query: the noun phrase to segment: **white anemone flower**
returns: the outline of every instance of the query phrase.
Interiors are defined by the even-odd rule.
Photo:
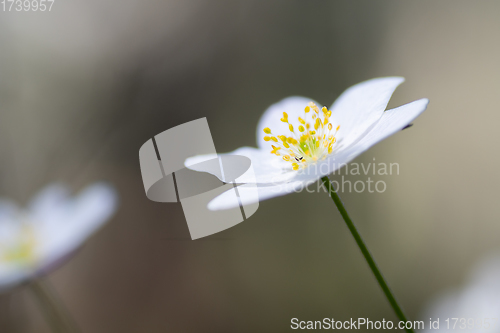
[[[0,291],[47,273],[60,264],[78,249],[88,237],[106,222],[116,209],[117,203],[117,196],[113,188],[102,183],[96,183],[84,189],[77,196],[70,196],[69,189],[59,184],[49,185],[39,192],[31,201],[26,208],[21,208],[11,201],[0,200]]]
[[[428,305],[422,318],[427,325],[430,318],[434,321],[439,320],[439,328],[442,330],[473,333],[478,332],[483,332],[500,333],[500,255],[493,255],[485,258],[475,265],[471,271],[467,284],[462,289],[450,290],[446,291],[435,297]],[[434,332],[435,330],[426,325],[424,332]]]
[[[237,179],[239,183],[253,184],[240,188],[240,197],[246,191],[256,192],[254,186],[258,188],[258,197],[254,195],[246,196],[260,201],[294,192],[335,171],[377,143],[401,130],[407,126],[425,110],[429,101],[424,98],[390,110],[385,110],[394,91],[405,79],[400,77],[385,77],[372,79],[350,87],[329,108],[303,97],[290,97],[270,106],[263,114],[257,126],[257,148],[249,147],[241,147],[227,154],[247,156],[251,161],[255,178],[249,171]],[[234,200],[226,200],[233,192],[225,192],[211,201],[208,205],[209,209],[216,210],[233,208]],[[185,166],[197,171],[210,172],[202,162],[216,156],[212,155],[199,155],[186,159]]]

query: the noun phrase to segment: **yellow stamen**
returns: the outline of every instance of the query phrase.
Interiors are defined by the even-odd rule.
[[[321,120],[318,118],[316,118],[316,121],[314,127],[317,131],[321,123]]]
[[[290,162],[293,170],[297,170],[308,167],[311,164],[324,159],[334,151],[332,146],[336,141],[335,136],[337,132],[332,133],[333,125],[328,121],[332,113],[327,107],[321,107],[321,116],[319,112],[320,108],[311,101],[304,109],[304,113],[305,117],[297,117],[298,124],[293,124],[289,122],[288,114],[284,111],[281,121],[287,123],[291,136],[281,135],[266,135],[264,138],[265,142],[272,141],[278,146],[271,145],[272,149],[271,153],[282,157],[283,161]],[[312,114],[312,123],[307,122],[307,115],[311,110],[315,111]],[[271,128],[265,128],[264,133],[271,134]],[[299,133],[294,133],[294,125],[297,126]],[[341,127],[337,126],[336,131]]]

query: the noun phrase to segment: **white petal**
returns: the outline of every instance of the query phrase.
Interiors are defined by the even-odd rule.
[[[429,100],[424,98],[384,112],[382,117],[380,119],[370,131],[351,147],[339,154],[346,156],[343,159],[351,160],[365,151],[377,143],[400,131],[420,115],[427,107]]]
[[[28,279],[33,275],[34,275],[34,271],[25,265],[21,266],[22,265],[9,265],[4,263],[0,263],[0,293],[5,290],[9,288],[19,284]]]
[[[239,155],[248,157],[251,161],[255,176],[249,173],[248,174],[244,174],[238,178],[238,182],[245,183],[272,184],[288,181],[295,177],[296,173],[292,171],[289,164],[266,150],[249,147],[241,147],[232,152],[218,155]],[[185,166],[192,170],[203,172],[208,172],[216,176],[222,181],[225,181],[217,174],[213,173],[209,167],[203,167],[205,166],[202,162],[210,158],[214,158],[217,156],[212,154],[213,155],[199,155],[186,159]]]
[[[298,121],[298,116],[304,118],[304,110],[308,103],[314,101],[305,97],[293,96],[284,99],[270,106],[262,115],[257,126],[257,132],[256,134],[258,147],[271,151],[272,150],[271,145],[274,142],[266,142],[263,138],[267,135],[263,132],[264,128],[269,127],[272,131],[274,135],[284,135],[289,136],[290,130],[289,132],[288,124],[283,122],[280,120],[283,116],[283,112],[287,113],[291,124],[296,128],[300,125]]]
[[[110,217],[115,210],[117,205],[117,195],[113,188],[102,183],[98,183],[90,186],[85,189],[75,198],[68,202],[66,206],[54,215],[54,220],[58,223],[45,224],[46,228],[42,231],[43,233],[44,246],[41,250],[43,258],[43,265],[49,265],[63,257],[77,248]]]
[[[334,126],[340,125],[340,129],[337,135],[337,143],[343,147],[347,147],[368,131],[381,117],[394,91],[405,79],[401,77],[386,77],[373,79],[357,84],[347,89],[334,103],[331,108],[332,114],[330,119]]]
[[[311,166],[307,168],[297,176],[296,180],[307,181],[329,174],[340,168],[364,152],[377,143],[401,130],[421,114],[426,108],[428,103],[428,99],[421,99],[391,110],[385,111],[383,115],[370,131],[357,142],[346,149],[340,151],[315,165]]]
[[[28,205],[28,209],[31,214],[32,219],[38,223],[42,221],[46,221],[51,220],[55,212],[66,205],[70,197],[69,198],[70,193],[69,188],[61,184],[52,184],[45,187],[37,193]]]
[[[301,191],[306,184],[307,183],[294,181],[296,182],[284,183],[279,185],[269,186],[261,186],[257,185],[258,196],[254,196],[255,187],[238,186],[239,197],[253,198],[250,200],[246,200],[245,204],[251,204],[272,198]],[[228,200],[228,198],[232,197],[232,189],[223,193],[209,202],[208,207],[211,210],[221,210],[234,208],[239,206],[232,200]],[[245,193],[247,190],[249,193]]]
[[[210,171],[203,168],[204,164],[201,162],[203,162],[217,158],[218,154],[204,154],[202,155],[198,155],[187,158],[184,162],[184,166],[191,170],[202,172],[207,172]],[[220,179],[221,174],[214,174],[213,172],[209,172],[214,175],[216,175],[222,182],[223,180],[224,179]],[[232,154],[235,152],[230,152],[232,153],[226,153],[228,154]]]
[[[114,188],[103,183],[98,183],[87,187],[74,199],[73,206],[74,204],[73,217],[71,223],[73,228],[77,229],[77,225],[80,232],[89,234],[93,232],[108,220],[115,211],[117,206],[118,197]]]

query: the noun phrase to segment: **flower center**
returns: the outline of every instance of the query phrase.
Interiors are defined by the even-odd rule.
[[[287,123],[290,131],[288,135],[274,135],[269,127],[263,130],[267,134],[264,138],[265,141],[273,141],[276,145],[272,144],[272,149],[271,153],[277,156],[281,156],[284,161],[290,162],[293,170],[297,170],[305,168],[310,164],[316,163],[319,160],[325,159],[327,155],[331,154],[333,150],[333,145],[336,141],[336,134],[341,126],[339,124],[333,131],[333,125],[328,121],[332,111],[323,106],[321,110],[323,116],[323,120],[318,107],[315,103],[311,102],[304,108],[304,118],[298,117],[299,124],[297,133],[293,126],[289,123],[288,114],[284,112],[281,121]],[[311,114],[311,123],[308,119],[308,114]]]
[[[21,264],[32,263],[35,261],[36,257],[35,251],[36,245],[36,240],[35,233],[32,227],[27,226],[23,226],[21,231],[19,237],[14,245],[8,246],[0,245],[0,262],[23,263]]]

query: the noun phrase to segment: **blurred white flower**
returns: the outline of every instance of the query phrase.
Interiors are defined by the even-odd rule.
[[[346,90],[330,108],[320,107],[309,99],[302,97],[290,97],[270,106],[263,114],[257,126],[257,144],[259,148],[242,147],[228,154],[245,156],[251,159],[255,177],[249,173],[238,178],[239,183],[253,184],[239,189],[240,195],[247,191],[253,192],[257,186],[259,196],[248,195],[259,201],[293,192],[325,175],[332,173],[377,143],[406,127],[427,108],[428,99],[421,99],[394,109],[384,111],[394,91],[405,80],[399,76],[374,79],[360,83]],[[211,173],[202,162],[216,156],[198,155],[185,160],[185,166],[194,170]],[[233,192],[226,192],[209,202],[209,208],[214,210],[232,208],[231,204],[235,200],[226,200]]]
[[[439,318],[439,324],[440,330],[448,330],[446,319],[450,318],[449,325],[449,331],[470,332],[481,332],[500,333],[500,255],[487,257],[477,264],[472,270],[467,283],[464,288],[445,292],[435,297],[425,309],[423,319],[426,324],[426,328],[425,332],[436,332],[427,326],[430,317],[434,321]],[[455,321],[451,318],[459,318]]]
[[[59,264],[71,254],[112,215],[117,205],[117,196],[113,188],[100,182],[86,188],[74,197],[70,196],[69,189],[59,184],[49,185],[37,194],[26,208],[21,208],[12,202],[5,200],[0,200],[0,290],[13,286],[47,272]]]

